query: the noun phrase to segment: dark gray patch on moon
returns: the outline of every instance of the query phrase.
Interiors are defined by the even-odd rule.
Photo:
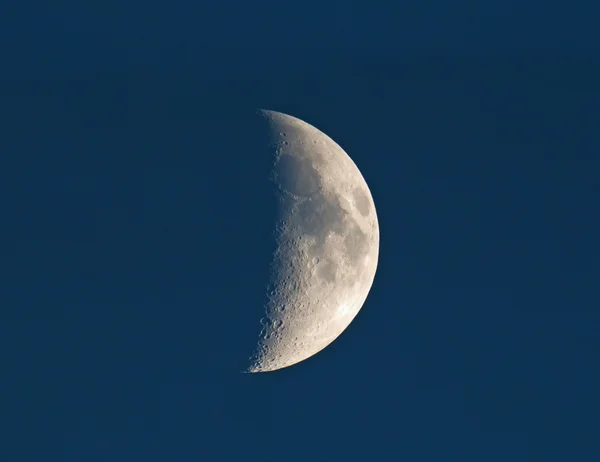
[[[347,234],[344,239],[345,250],[350,259],[352,265],[358,265],[361,259],[368,254],[369,248],[367,236],[358,226],[354,226]]]
[[[337,264],[331,261],[327,260],[318,264],[317,269],[317,274],[319,278],[332,283],[336,281],[337,268]]]
[[[357,208],[361,215],[365,217],[369,215],[370,211],[370,201],[363,190],[359,187],[355,188],[353,193],[355,204]]]
[[[283,154],[279,159],[276,166],[276,180],[279,186],[284,190],[298,197],[309,197],[321,189],[321,179],[319,174],[309,158]]]
[[[303,235],[313,236],[317,238],[317,241],[324,240],[328,231],[331,231],[340,234],[345,230],[344,222],[347,212],[337,203],[333,202],[320,193],[315,195],[299,204],[294,212],[294,222],[297,222]]]

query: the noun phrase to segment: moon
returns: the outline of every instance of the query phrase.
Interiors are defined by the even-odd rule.
[[[272,258],[264,316],[261,322],[259,338],[247,372],[268,372],[291,366],[314,355],[329,345],[348,327],[363,305],[371,288],[376,271],[379,249],[379,226],[372,195],[359,169],[341,147],[321,131],[300,119],[276,111],[262,110],[258,112],[267,123],[270,140],[271,171],[269,177],[277,198],[276,249]]]

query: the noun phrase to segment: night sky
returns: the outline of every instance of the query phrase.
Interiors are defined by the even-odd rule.
[[[14,3],[0,9],[0,462],[158,461],[415,461],[505,462],[598,461],[600,456],[600,284],[600,139],[600,60],[599,7],[560,9],[554,3],[493,2],[465,3],[283,2],[94,2]],[[263,237],[271,214],[250,192],[262,173],[253,146],[253,130],[239,114],[256,107],[277,110],[310,122],[338,142],[356,163],[371,189],[379,217],[381,241],[377,274],[366,304],[348,329],[323,352],[295,366],[267,374],[240,374],[235,360],[255,333],[271,243]]]

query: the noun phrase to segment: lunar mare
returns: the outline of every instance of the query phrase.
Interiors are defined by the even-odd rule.
[[[267,372],[290,366],[313,356],[334,341],[349,325],[363,305],[373,282],[377,266],[379,246],[379,230],[375,207],[368,186],[355,164],[339,145],[318,129],[294,117],[273,111],[259,111],[268,124],[272,142],[272,169],[270,175],[278,203],[278,221],[275,232],[276,250],[272,260],[266,307],[257,348],[251,360],[248,372]]]

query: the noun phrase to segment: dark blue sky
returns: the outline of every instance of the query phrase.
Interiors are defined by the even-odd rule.
[[[593,7],[560,9],[555,4],[504,2],[419,4],[226,2],[203,7],[201,3],[61,2],[50,5],[15,3],[0,10],[0,115],[4,126],[0,139],[0,461],[336,461],[598,461],[600,318],[600,243],[599,40]],[[268,374],[243,375],[229,367],[254,327],[250,316],[265,283],[260,263],[269,245],[257,238],[268,214],[245,195],[258,173],[248,141],[253,135],[232,116],[239,108],[263,107],[288,113],[314,124],[343,146],[360,168],[374,196],[381,227],[380,263],[374,284],[363,310],[342,336],[320,354],[292,368]]]

